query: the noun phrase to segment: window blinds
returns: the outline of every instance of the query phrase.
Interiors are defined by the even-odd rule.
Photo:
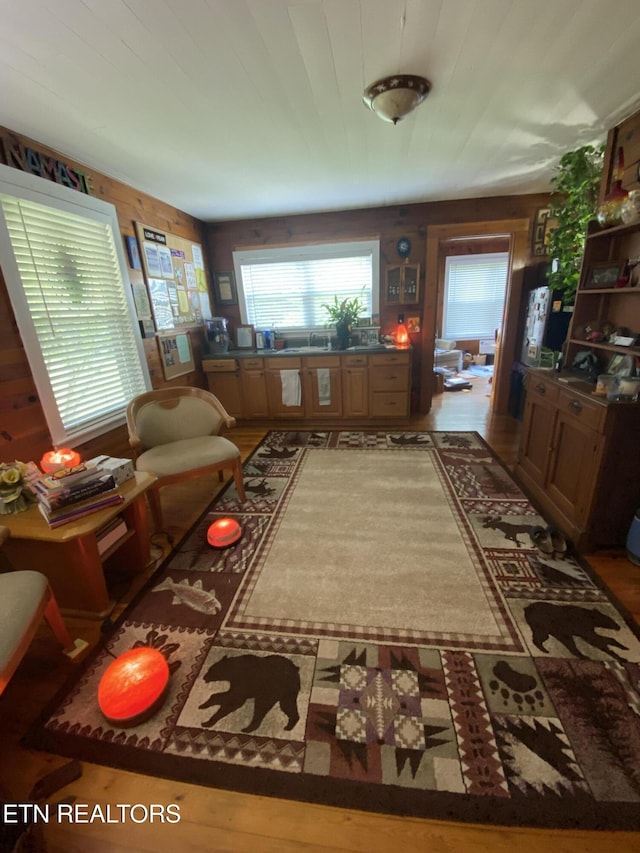
[[[495,332],[502,324],[508,269],[508,253],[487,253],[471,255],[447,256],[445,264],[445,289],[442,338],[458,340],[470,340],[494,337]]]
[[[246,322],[253,324],[257,329],[284,328],[291,330],[313,329],[326,326],[329,319],[322,303],[333,303],[335,294],[340,301],[357,297],[366,305],[366,313],[370,316],[377,311],[377,279],[374,272],[378,269],[377,244],[366,242],[266,250],[254,250],[234,253],[246,314]]]
[[[148,387],[123,278],[110,223],[13,196],[0,193],[0,201],[20,280],[21,293],[14,292],[20,329],[54,443],[58,445],[76,442],[104,431],[122,422],[127,403]]]

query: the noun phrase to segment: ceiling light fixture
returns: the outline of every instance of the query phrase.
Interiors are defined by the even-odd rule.
[[[395,124],[403,119],[425,100],[431,88],[431,84],[426,78],[413,75],[394,75],[377,81],[366,89],[363,98],[364,103],[383,120]]]

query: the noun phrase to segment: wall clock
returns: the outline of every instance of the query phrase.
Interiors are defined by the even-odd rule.
[[[401,237],[398,241],[396,247],[397,252],[400,257],[405,258],[409,256],[411,249],[411,245],[410,240],[406,237]]]

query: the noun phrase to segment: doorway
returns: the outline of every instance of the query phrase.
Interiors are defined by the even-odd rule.
[[[510,370],[516,354],[518,314],[522,289],[522,279],[528,251],[529,219],[516,219],[457,224],[427,226],[426,281],[433,284],[427,287],[422,322],[423,335],[422,342],[423,351],[421,385],[420,411],[426,413],[431,407],[433,387],[433,355],[444,286],[444,258],[452,246],[473,245],[500,245],[505,247],[509,257],[507,284],[501,330],[495,354],[491,396],[488,401],[492,413],[507,414],[509,410]]]

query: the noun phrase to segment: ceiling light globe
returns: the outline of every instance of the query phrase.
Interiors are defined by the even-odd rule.
[[[405,118],[421,103],[426,99],[431,87],[430,82],[425,78],[413,75],[395,75],[377,81],[366,89],[363,98],[364,103],[383,120],[395,124]]]

